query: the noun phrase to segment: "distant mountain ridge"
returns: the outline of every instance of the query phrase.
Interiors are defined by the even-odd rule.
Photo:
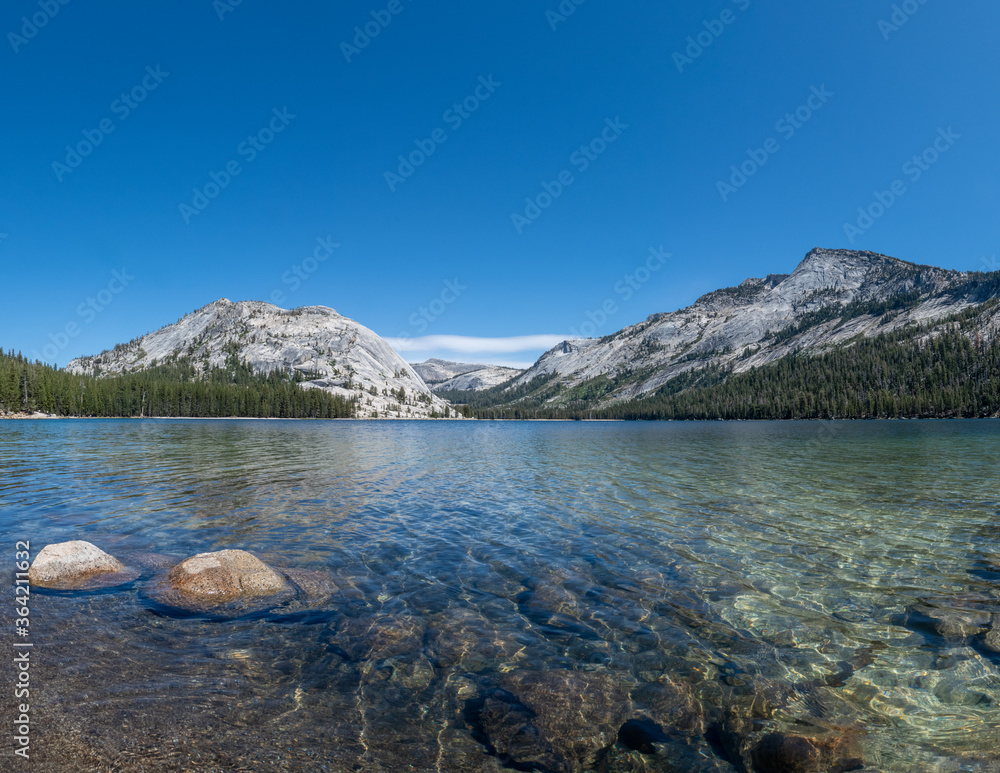
[[[462,413],[505,417],[562,416],[585,410],[612,417],[614,407],[712,387],[703,399],[750,400],[754,381],[741,380],[736,397],[722,389],[725,382],[793,362],[812,373],[796,389],[822,391],[822,373],[804,359],[855,348],[861,355],[836,360],[837,366],[879,373],[879,405],[917,407],[921,415],[938,415],[933,394],[911,403],[905,390],[920,391],[919,382],[933,383],[947,405],[961,406],[964,415],[994,408],[994,395],[975,392],[992,382],[992,343],[1000,331],[1000,273],[964,272],[910,263],[875,252],[817,249],[810,251],[791,274],[771,274],[707,293],[682,310],[650,315],[647,319],[598,339],[569,339],[545,353],[527,370],[433,359],[410,366],[375,332],[323,305],[287,310],[266,303],[220,299],[157,331],[93,356],[75,359],[66,367],[71,373],[102,376],[134,373],[164,365],[181,365],[195,373],[226,372],[283,373],[302,389],[321,389],[350,401],[358,417],[438,417]],[[946,386],[923,351],[929,343],[943,340],[956,350],[949,367],[976,371],[976,388],[966,386],[957,372]],[[842,378],[838,388],[854,390],[851,406],[867,405],[867,380]],[[713,416],[712,405],[680,410],[676,400],[654,414]],[[759,410],[727,409],[727,415],[766,417],[786,404],[778,400]],[[759,382],[778,389],[794,380],[786,367],[780,380],[771,372]],[[885,339],[874,350],[858,343]],[[645,409],[625,412],[632,417],[650,415]]]
[[[373,331],[326,306],[314,306],[288,310],[263,302],[220,299],[183,317],[178,322],[94,356],[75,358],[65,368],[72,373],[102,375],[136,372],[160,364],[188,360],[200,371],[224,366],[231,361],[245,363],[258,375],[278,371],[305,377],[302,388],[317,388],[356,401],[357,417],[394,416],[417,418],[450,413],[448,403],[433,394],[412,367]]]
[[[1000,273],[961,272],[910,263],[878,253],[817,248],[810,251],[791,274],[773,274],[707,293],[687,307],[674,312],[653,314],[647,319],[599,339],[570,339],[550,350],[518,377],[490,392],[491,403],[517,405],[527,400],[548,407],[579,405],[605,406],[650,395],[677,377],[707,367],[723,368],[737,374],[769,365],[793,354],[815,354],[848,344],[852,339],[907,329],[963,311],[1000,294]],[[975,333],[990,341],[997,333],[997,316],[991,313]]]
[[[411,365],[436,394],[454,391],[477,391],[491,388],[503,383],[521,374],[523,370],[509,367],[492,365],[459,363],[433,358],[424,362]]]

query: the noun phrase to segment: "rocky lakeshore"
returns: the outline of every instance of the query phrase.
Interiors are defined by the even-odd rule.
[[[247,627],[262,619],[285,625],[321,625],[320,638],[307,650],[285,660],[260,663],[254,643],[209,655],[251,680],[296,677],[278,726],[290,730],[311,711],[328,712],[347,699],[360,709],[350,742],[336,758],[358,770],[400,769],[417,761],[419,770],[636,771],[773,773],[878,770],[865,744],[874,719],[845,699],[840,690],[855,673],[874,664],[883,645],[859,651],[818,678],[790,682],[780,676],[781,668],[748,670],[708,659],[700,668],[684,657],[676,637],[678,623],[664,575],[646,575],[644,586],[663,585],[659,593],[641,604],[651,619],[621,643],[635,665],[627,671],[611,666],[606,643],[589,636],[595,620],[574,592],[575,577],[535,566],[536,580],[526,587],[501,571],[481,589],[518,604],[526,635],[535,625],[565,629],[561,650],[571,659],[542,668],[521,659],[517,633],[504,643],[481,629],[493,604],[464,612],[447,608],[420,617],[391,611],[393,604],[361,575],[272,566],[254,554],[234,548],[179,558],[162,554],[125,554],[118,559],[87,541],[48,544],[35,558],[29,573],[33,587],[63,592],[63,599],[87,607],[118,586],[124,592],[141,576],[139,593],[154,616],[143,636],[161,637],[179,621],[215,640],[229,626]],[[1000,606],[994,598],[929,598],[908,611],[903,624],[949,648],[972,642],[986,655],[996,656]],[[196,759],[174,749],[176,769],[147,746],[160,732],[154,724],[129,741],[133,762],[121,770],[182,770]],[[428,731],[378,706],[421,703],[439,722],[436,742],[422,750],[412,748]],[[105,752],[72,734],[58,732],[50,749],[94,759],[94,771]],[[255,770],[298,769],[301,747],[266,762],[258,757]],[[257,720],[241,714],[211,700],[214,689],[207,680],[205,699],[236,727]],[[706,619],[719,648],[742,646],[736,631],[727,631]],[[208,769],[223,770],[235,762],[221,743]],[[77,658],[65,663],[69,679],[84,662]],[[50,644],[57,653],[70,643],[64,635]],[[735,586],[718,590],[723,595],[743,592]]]
[[[203,618],[201,626],[221,626],[268,610],[275,619],[310,609],[341,608],[322,635],[324,653],[319,662],[273,663],[277,672],[309,671],[314,684],[294,690],[289,714],[304,711],[324,693],[354,683],[348,694],[378,703],[436,696],[453,712],[439,738],[436,752],[439,770],[636,771],[843,771],[864,769],[860,740],[864,735],[862,719],[841,703],[827,701],[822,712],[800,714],[791,733],[778,716],[793,707],[799,686],[759,680],[694,686],[688,668],[671,673],[671,658],[662,650],[663,638],[652,629],[631,646],[650,671],[638,677],[602,667],[598,657],[588,667],[536,669],[518,661],[517,652],[475,635],[475,622],[445,610],[422,621],[411,616],[363,612],[372,605],[359,578],[337,577],[327,572],[272,567],[249,552],[233,549],[198,554],[179,561],[164,554],[110,555],[87,541],[48,544],[36,557],[28,575],[37,588],[84,593],[123,586],[146,574],[146,595],[158,615]],[[371,762],[358,769],[400,769],[413,752],[406,749],[420,735],[406,722],[374,710],[361,716],[359,759]],[[528,619],[575,614],[571,597],[557,590],[564,578],[553,576],[522,600]],[[134,770],[172,768],[145,767],[137,750]],[[238,662],[248,659],[235,650],[228,658]]]

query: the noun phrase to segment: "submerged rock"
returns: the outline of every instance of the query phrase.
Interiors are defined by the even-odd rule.
[[[763,701],[760,703],[754,702],[747,706],[729,707],[725,710],[721,719],[707,728],[705,738],[717,756],[743,770],[748,769],[748,748],[751,738],[760,733],[774,709]]]
[[[618,731],[618,742],[626,748],[646,754],[655,754],[658,745],[666,743],[670,740],[661,726],[647,717],[640,717],[636,719],[627,720]]]
[[[483,745],[490,754],[498,758],[504,766],[522,770],[566,770],[566,764],[534,723],[535,713],[508,691],[497,689],[482,697],[468,701],[465,708],[465,719],[471,726],[473,738]]]
[[[286,569],[282,572],[296,587],[305,600],[312,602],[319,602],[327,600],[339,591],[338,586],[330,573],[318,570],[296,569]]]
[[[199,601],[222,602],[244,597],[254,597],[274,595],[288,589],[288,583],[282,575],[248,552],[240,550],[225,550],[198,554],[181,562],[169,572],[170,587],[179,594]]]
[[[350,618],[343,621],[336,633],[335,640],[349,658],[356,661],[369,660],[383,660],[387,658],[403,656],[413,656],[421,651],[424,631],[422,626],[415,618],[382,614]]]
[[[618,731],[632,710],[628,692],[612,675],[600,672],[554,669],[543,671],[515,671],[501,677],[501,685],[513,693],[537,715],[535,723],[550,740],[554,748],[570,759],[592,764],[596,753],[617,741]]]
[[[801,736],[778,733],[771,733],[763,738],[753,749],[752,758],[756,769],[764,773],[809,773],[820,770],[821,756],[818,748],[807,739]]]
[[[250,553],[240,550],[224,550],[194,555],[180,562],[167,573],[161,574],[147,589],[149,596],[159,604],[186,613],[204,613],[231,617],[265,609],[294,598],[297,589],[285,576]]]
[[[757,773],[844,773],[865,768],[861,742],[866,730],[859,724],[841,724],[824,722],[808,715],[800,715],[794,719],[794,732],[790,731],[786,718],[782,721],[775,705],[766,699],[759,703],[756,698],[751,702],[731,705],[727,707],[721,720],[710,727],[706,737],[717,754],[741,770]],[[795,704],[783,705],[782,714]]]
[[[960,610],[929,609],[927,613],[935,622],[934,626],[937,634],[949,639],[962,639],[982,633],[989,620],[989,615],[985,613],[976,611]]]
[[[553,669],[544,671],[521,670],[500,675],[498,687],[467,704],[466,714],[475,738],[506,765],[525,770],[533,769],[571,771],[594,769],[608,749],[617,742],[619,731],[633,709],[626,690],[612,675],[596,672]]]
[[[723,760],[689,747],[675,744],[669,746],[664,745],[653,755],[630,749],[620,744],[603,751],[593,770],[597,773],[738,773],[737,768]]]
[[[193,613],[231,618],[254,612],[270,611],[276,614],[293,614],[321,607],[335,595],[339,595],[341,588],[329,572],[305,569],[286,569],[273,567],[254,554],[237,549],[197,554],[179,562],[167,562],[164,555],[150,554],[145,564],[162,570],[170,566],[169,572],[162,571],[144,589],[149,599],[162,606],[185,615]]]
[[[520,632],[494,630],[490,621],[483,613],[485,603],[478,609],[456,607],[428,618],[427,634],[430,649],[439,665],[444,668],[456,667],[465,673],[481,673],[490,669],[510,667],[522,657],[525,646],[525,638]],[[509,603],[500,600],[499,604]]]
[[[671,707],[669,699],[658,702],[662,711],[652,711],[629,720],[620,727],[616,746],[608,750],[599,769],[608,773],[623,771],[656,771],[660,773],[736,773],[736,769],[725,754],[721,754],[706,735],[706,718],[701,713],[701,709],[690,704],[682,690],[674,694],[678,704]],[[638,706],[645,702],[633,690],[633,698]]]
[[[692,686],[687,682],[671,679],[665,669],[663,678],[655,683],[640,683],[630,692],[635,705],[660,726],[667,728],[672,736],[685,737],[703,736],[707,729],[706,709],[695,695]]]
[[[77,540],[46,545],[37,556],[29,569],[29,580],[33,585],[59,590],[89,589],[119,585],[135,579],[140,574],[137,570],[127,567],[120,561],[89,542]]]
[[[763,737],[752,750],[751,755],[756,770],[762,773],[844,773],[863,769],[865,765],[859,754],[856,733],[833,734],[813,738],[791,733],[773,732]]]
[[[995,608],[996,602],[988,597],[972,594],[966,594],[962,596],[928,598],[909,606],[903,617],[903,623],[909,628],[922,634],[940,637],[946,645],[963,645],[970,639],[986,632],[990,626],[990,609]]]
[[[979,637],[979,642],[981,647],[991,653],[995,653],[1000,654],[1000,614],[995,613],[991,617],[991,624],[989,629]]]

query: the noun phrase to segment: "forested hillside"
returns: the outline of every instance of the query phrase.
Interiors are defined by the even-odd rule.
[[[915,327],[978,306],[1000,295],[1000,272],[964,272],[911,263],[878,253],[818,248],[810,251],[791,274],[771,274],[707,293],[688,306],[669,313],[656,313],[601,338],[580,337],[565,341],[544,353],[528,370],[501,391],[509,393],[542,377],[549,379],[540,408],[568,411],[581,407],[617,410],[623,402],[654,398],[666,384],[694,369],[737,375],[753,369],[760,371],[791,355],[806,359],[848,345],[860,335],[868,339],[902,330],[908,339]],[[992,322],[985,325],[982,336],[989,341],[997,332]],[[534,396],[520,401],[500,400],[524,408]],[[673,403],[682,414],[686,410]]]
[[[303,377],[293,378],[279,371],[266,376],[253,374],[246,364],[230,357],[225,367],[211,369],[201,378],[191,363],[184,360],[124,375],[102,378],[74,374],[26,359],[18,354],[0,352],[0,414],[36,411],[63,416],[118,417],[242,417],[309,418],[344,418],[354,415],[354,402],[318,389],[302,389],[299,384]]]
[[[871,338],[860,336],[821,354],[792,354],[769,365],[734,374],[732,367],[715,365],[687,372],[667,382],[657,392],[643,398],[599,407],[595,402],[617,387],[614,381],[603,376],[564,392],[560,383],[544,378],[518,388],[511,402],[501,388],[468,396],[470,412],[479,418],[721,419],[858,419],[881,418],[979,417],[1000,416],[1000,338],[985,339],[978,333],[986,319],[997,310],[997,299],[931,323],[905,328]],[[558,395],[560,407],[547,407],[547,401]]]

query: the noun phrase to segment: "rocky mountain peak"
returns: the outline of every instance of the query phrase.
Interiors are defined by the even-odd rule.
[[[539,375],[553,375],[563,390],[549,399],[558,402],[573,387],[604,377],[615,380],[615,388],[607,400],[627,399],[656,390],[674,376],[712,364],[739,372],[771,363],[793,352],[818,352],[860,335],[872,336],[960,311],[970,304],[969,274],[911,263],[876,252],[817,248],[810,250],[791,274],[772,274],[702,295],[694,304],[674,312],[650,315],[646,320],[598,340],[573,340],[549,351],[515,381],[523,386]],[[980,301],[989,295],[991,284],[974,291]]]
[[[814,248],[808,252],[795,270],[814,270],[821,268],[827,270],[852,270],[878,268],[889,266],[899,267],[907,265],[912,265],[896,258],[875,252],[840,249]]]
[[[75,359],[66,366],[70,372],[108,375],[131,372],[170,363],[188,363],[199,372],[228,367],[234,357],[256,373],[284,372],[302,379],[304,388],[319,388],[357,401],[359,416],[392,416],[415,417],[444,413],[448,405],[432,393],[418,374],[382,339],[371,330],[325,306],[310,306],[287,310],[268,303],[256,301],[231,301],[222,297],[166,327],[97,355]]]

